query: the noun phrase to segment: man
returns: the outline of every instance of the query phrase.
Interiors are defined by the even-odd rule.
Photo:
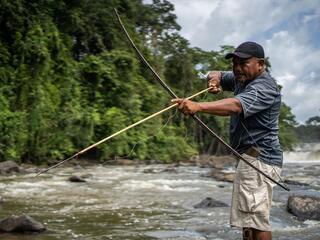
[[[265,59],[263,47],[254,42],[244,42],[237,47],[234,52],[226,55],[226,59],[232,59],[233,67],[233,72],[227,72],[213,71],[208,76],[208,86],[212,88],[211,93],[217,93],[221,91],[221,86],[224,91],[234,91],[234,97],[212,102],[203,102],[199,103],[184,99],[177,99],[171,100],[175,103],[179,103],[178,107],[184,114],[194,114],[198,112],[203,112],[221,116],[231,116],[230,123],[230,145],[241,154],[251,163],[274,179],[279,177],[282,165],[282,151],[279,143],[278,132],[278,119],[281,102],[281,96],[276,82],[265,70]],[[269,221],[269,215],[272,199],[272,189],[276,185],[241,160],[237,167],[233,188],[232,200],[230,218],[230,225],[234,227],[239,227],[243,229],[243,239],[266,240],[272,239]]]

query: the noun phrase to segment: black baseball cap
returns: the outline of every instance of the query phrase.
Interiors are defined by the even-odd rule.
[[[234,58],[232,57],[236,56],[240,58],[249,58],[251,57],[264,58],[264,50],[262,46],[254,42],[250,42],[248,41],[243,43],[242,43],[236,48],[234,52],[230,53],[229,53],[224,57],[227,59]]]

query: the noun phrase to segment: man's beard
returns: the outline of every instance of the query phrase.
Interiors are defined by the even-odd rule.
[[[235,78],[237,81],[244,82],[247,80],[246,76],[242,74],[239,74],[235,75]]]

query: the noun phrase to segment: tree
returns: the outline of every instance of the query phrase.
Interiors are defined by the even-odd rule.
[[[303,124],[296,126],[295,131],[297,135],[301,142],[308,143],[316,142],[320,142],[320,117],[318,116],[315,116],[311,117]]]
[[[315,117],[311,117],[306,121],[306,125],[308,125],[319,126],[320,124],[320,116],[313,116]]]
[[[281,145],[284,150],[292,150],[294,146],[298,143],[298,139],[294,130],[294,129],[297,124],[295,117],[292,112],[290,107],[288,106],[284,103],[281,104],[279,119],[279,136]]]
[[[86,1],[47,0],[39,1],[13,0],[2,0],[0,6],[0,127],[2,135],[0,139],[0,160],[9,159],[42,163],[64,158],[112,133],[161,109],[170,103],[170,98],[161,88],[149,72],[138,59],[125,39],[113,12],[113,8],[117,8],[128,31],[143,54],[157,71],[179,96],[184,97],[203,89],[207,85],[197,77],[198,70],[204,72],[214,69],[227,70],[231,68],[230,62],[224,59],[225,53],[234,50],[233,46],[222,46],[220,51],[204,51],[198,48],[192,48],[187,40],[180,35],[173,4],[165,0],[154,0],[152,4],[145,4],[140,0]],[[119,156],[144,160],[156,159],[168,162],[181,160],[198,153],[220,153],[224,152],[216,140],[194,124],[191,120],[173,110],[146,123],[90,151],[85,157],[103,160]],[[203,115],[203,120],[226,140],[228,137],[228,118]],[[230,96],[225,94],[215,95],[204,95],[200,100],[211,101]],[[281,128],[285,130],[292,126],[284,121]],[[284,144],[290,144],[290,137],[285,137]],[[286,113],[283,118],[288,120],[292,117]]]

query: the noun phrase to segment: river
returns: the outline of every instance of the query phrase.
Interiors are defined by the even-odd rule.
[[[15,214],[20,215],[24,213],[45,224],[48,230],[43,233],[30,235],[10,234],[0,234],[0,239],[11,240],[55,240],[62,239],[105,240],[109,239],[120,240],[147,240],[151,239],[190,240],[203,240],[242,239],[240,230],[229,228],[229,208],[225,207],[201,209],[196,209],[192,206],[209,197],[230,204],[232,184],[203,177],[210,169],[193,166],[186,166],[169,169],[164,165],[115,166],[99,165],[84,167],[60,167],[38,178],[34,178],[34,174],[19,175],[0,178],[0,196],[4,197],[4,202],[0,206],[0,219]],[[299,221],[286,211],[286,203],[289,193],[276,186],[271,213],[271,221],[274,239],[289,240],[295,239],[304,240],[320,240],[320,221]],[[298,161],[289,159],[284,165],[283,174],[287,178],[309,184],[311,186],[291,186],[291,194],[297,192],[306,192],[319,195],[320,183],[320,159],[309,161]],[[85,183],[73,183],[68,181],[69,177],[75,173],[81,175],[86,174],[90,176]]]

